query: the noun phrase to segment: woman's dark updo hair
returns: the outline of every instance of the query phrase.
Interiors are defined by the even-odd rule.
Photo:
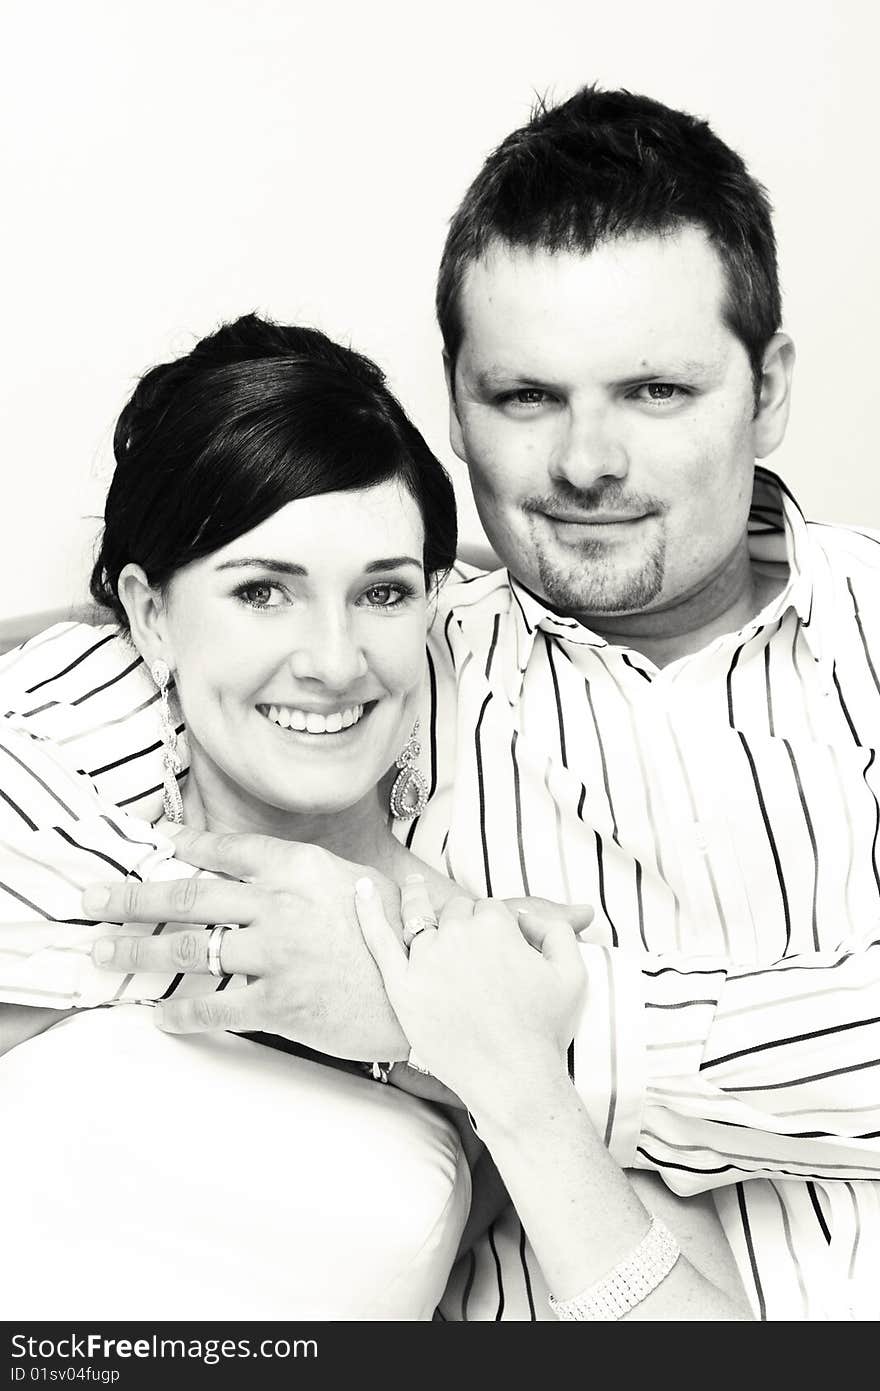
[[[268,518],[289,502],[328,492],[363,489],[397,478],[418,503],[425,529],[424,564],[427,579],[442,578],[454,560],[457,537],[455,497],[449,477],[385,383],[384,375],[372,361],[311,328],[278,325],[248,314],[200,341],[187,356],[147,371],[119,418],[114,435],[115,470],[105,505],[105,529],[89,587],[93,598],[127,628],[127,617],[117,593],[120,572],[127,563],[140,564],[152,586],[162,589],[179,569],[218,550]]]

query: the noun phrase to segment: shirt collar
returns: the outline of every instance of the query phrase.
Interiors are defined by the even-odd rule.
[[[795,499],[781,479],[767,468],[757,466],[748,525],[749,552],[753,560],[767,567],[786,567],[788,577],[782,592],[741,631],[755,632],[782,618],[791,609],[797,614],[805,638],[814,657],[822,660],[821,634],[825,630],[821,615],[830,602],[830,587],[824,580],[821,555],[811,541],[806,521]],[[605,648],[610,644],[572,617],[556,613],[513,575],[509,575],[516,640],[517,665],[521,674],[525,671],[538,631],[582,647]]]

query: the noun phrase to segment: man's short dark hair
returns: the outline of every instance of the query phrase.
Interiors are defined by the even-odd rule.
[[[627,235],[661,234],[689,224],[704,228],[720,258],[728,284],[724,320],[748,352],[757,395],[760,386],[764,349],[781,322],[781,304],[770,203],[763,187],[749,174],[742,158],[721,141],[705,122],[642,95],[587,86],[559,106],[538,105],[527,125],[509,135],[486,161],[452,219],[439,270],[436,305],[446,352],[454,367],[463,335],[460,300],[466,269],[496,242],[509,247],[588,253],[603,242]]]

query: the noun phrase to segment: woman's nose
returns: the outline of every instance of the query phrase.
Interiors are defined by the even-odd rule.
[[[315,617],[306,630],[301,632],[289,658],[293,674],[300,680],[314,680],[334,690],[343,691],[368,671],[368,665],[364,653],[352,630],[351,624],[341,615],[331,615],[326,612]]]

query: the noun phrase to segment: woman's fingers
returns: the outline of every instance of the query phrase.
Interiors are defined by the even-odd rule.
[[[389,996],[393,1005],[395,991],[403,985],[408,961],[407,952],[386,917],[381,899],[372,880],[365,877],[356,881],[354,902],[363,937],[382,975]]]
[[[534,949],[541,950],[546,931],[560,923],[566,924],[575,935],[583,932],[592,922],[594,915],[593,906],[586,904],[566,905],[539,898],[505,899],[510,909],[516,913],[522,934]]]
[[[583,970],[583,962],[577,939],[569,925],[563,922],[558,922],[548,928],[543,937],[541,950],[544,959],[565,972],[574,971],[580,974]]]
[[[403,928],[403,941],[408,949],[417,935],[424,930],[437,927],[438,919],[430,899],[426,883],[422,875],[414,873],[408,876],[401,889],[400,902],[400,909]]]
[[[439,925],[441,929],[456,920],[470,919],[474,917],[479,902],[458,893],[448,900],[441,911],[439,919]]]

